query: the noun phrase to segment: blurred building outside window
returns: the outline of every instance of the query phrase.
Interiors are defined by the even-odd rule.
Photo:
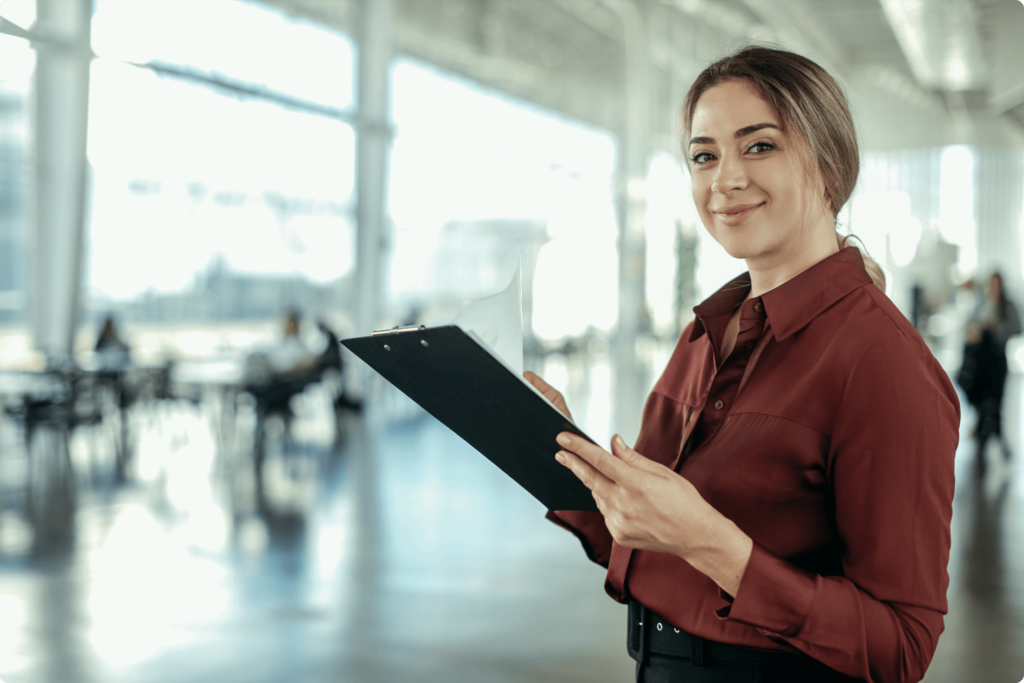
[[[237,93],[209,82],[221,81],[310,103],[312,109],[348,112],[353,100],[353,46],[342,35],[246,2],[185,3],[166,1],[129,2],[98,0],[93,22],[94,61],[91,78],[88,156],[93,171],[91,213],[88,222],[85,323],[118,310],[130,335],[133,326],[189,326],[174,344],[189,354],[273,339],[285,308],[300,307],[312,314],[349,307],[345,278],[353,269],[354,233],[352,217],[355,135],[346,120]],[[153,347],[164,335],[155,333],[132,344],[134,352],[153,360],[167,349]],[[218,323],[219,333],[203,333],[203,323]],[[236,324],[226,333],[222,322],[261,321]],[[198,75],[193,79],[177,77],[172,72]],[[95,335],[83,329],[84,340]]]

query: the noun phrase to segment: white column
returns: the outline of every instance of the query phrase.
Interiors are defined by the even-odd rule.
[[[79,318],[87,170],[86,139],[89,81],[91,0],[37,0],[37,23],[33,32],[46,40],[36,43],[34,154],[35,158],[34,210],[31,224],[31,259],[29,279],[29,313],[34,347],[45,353],[50,365],[61,365],[71,360],[73,341]]]
[[[646,182],[650,149],[650,63],[647,21],[642,4],[631,2],[621,4],[625,47],[624,128],[620,135],[619,178],[620,223],[619,230],[619,310],[618,327],[621,340],[633,340],[641,329],[645,303],[646,209]]]
[[[624,110],[624,125],[620,135],[619,166],[619,311],[615,350],[614,397],[615,430],[631,443],[638,436],[650,370],[636,354],[636,340],[645,328],[646,183],[650,150],[650,67],[648,19],[643,3],[626,0],[618,4],[624,32],[625,57]]]
[[[390,92],[389,69],[393,51],[393,0],[360,0],[357,24],[358,56],[358,95],[356,169],[357,218],[356,311],[357,335],[369,334],[380,321],[380,309],[384,299],[383,262],[388,232],[387,199],[388,165],[392,133],[389,117],[389,98]]]

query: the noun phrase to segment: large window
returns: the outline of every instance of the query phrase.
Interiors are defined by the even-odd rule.
[[[517,242],[524,266],[524,305],[529,309],[532,289],[532,327],[538,338],[551,340],[582,334],[590,325],[607,331],[616,323],[618,294],[616,224],[612,188],[616,158],[616,146],[611,136],[436,72],[412,61],[399,61],[393,70],[393,118],[397,131],[392,154],[389,203],[395,230],[389,280],[391,300],[398,308],[416,316],[420,306],[484,294],[504,286],[514,270]],[[453,311],[443,310],[431,322],[441,322]]]
[[[31,83],[35,64],[35,54],[27,40],[0,34],[0,326],[23,326],[25,319],[26,283],[28,199],[31,153],[28,121]],[[31,7],[26,3],[16,3],[3,7],[0,15],[24,27],[31,23],[31,18],[23,12]]]
[[[351,198],[354,182],[354,133],[346,119],[352,102],[353,58],[351,43],[341,35],[243,2],[199,3],[99,0],[93,23],[94,61],[91,84],[88,155],[93,172],[87,287],[95,312],[116,308],[135,318],[173,321],[277,316],[286,307],[328,305],[338,283],[353,267]]]

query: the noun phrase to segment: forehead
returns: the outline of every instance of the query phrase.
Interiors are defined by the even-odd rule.
[[[747,80],[732,80],[717,85],[704,92],[700,97],[694,110],[691,128],[691,136],[708,136],[717,138],[727,133],[730,139],[736,130],[757,123],[774,123],[782,128],[782,123],[769,104],[763,99],[755,88]]]

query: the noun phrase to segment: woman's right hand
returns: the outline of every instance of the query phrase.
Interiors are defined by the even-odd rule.
[[[525,371],[523,375],[526,380],[539,391],[561,412],[570,420],[572,420],[571,415],[561,394],[533,372],[529,371]]]

